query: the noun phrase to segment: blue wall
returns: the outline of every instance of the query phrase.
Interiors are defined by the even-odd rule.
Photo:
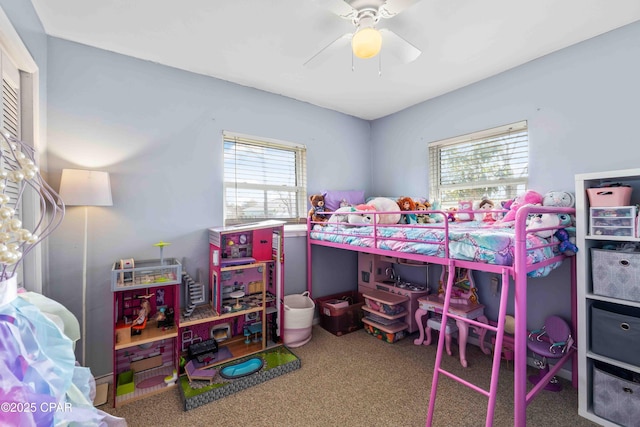
[[[622,28],[562,50],[464,88],[372,122],[373,187],[379,194],[428,194],[428,143],[523,120],[528,120],[530,146],[529,187],[542,193],[552,190],[574,191],[574,175],[580,173],[622,169],[638,167],[640,156],[637,152],[638,139],[635,135],[635,125],[640,117],[640,21]],[[528,322],[531,327],[539,327],[548,314],[561,314],[570,319],[570,298],[567,265],[560,274],[530,281]],[[498,297],[490,294],[488,285],[481,289],[481,302],[487,304],[489,317],[496,318]],[[480,284],[488,282],[486,275],[479,275]],[[407,165],[398,173],[398,163]]]
[[[50,37],[48,46],[49,58],[49,161],[51,181],[56,188],[62,168],[92,168],[110,171],[114,204],[107,208],[90,208],[88,292],[88,361],[97,374],[111,371],[109,330],[111,321],[110,269],[114,261],[123,258],[151,259],[160,256],[153,244],[161,240],[173,243],[163,251],[166,256],[184,258],[187,271],[194,276],[198,268],[207,277],[208,238],[207,229],[223,223],[222,184],[222,130],[300,143],[307,146],[309,192],[319,191],[324,187],[345,189],[362,188],[369,190],[370,160],[361,154],[370,152],[370,124],[363,120],[262,91]],[[81,309],[80,287],[82,250],[82,208],[70,207],[61,228],[50,238],[51,264],[63,268],[53,268],[50,274],[50,296],[63,302],[77,314]]]

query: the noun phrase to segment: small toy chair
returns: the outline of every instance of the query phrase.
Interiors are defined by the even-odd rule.
[[[197,368],[194,364],[193,360],[190,360],[185,366],[185,371],[189,380],[190,385],[193,380],[208,380],[211,385],[213,380],[217,374],[217,370],[213,369],[203,369]]]
[[[536,360],[536,364],[539,369],[539,374],[527,377],[531,383],[536,384],[548,374],[549,370],[546,358],[558,359],[564,356],[566,351],[570,349],[574,341],[571,335],[571,331],[567,323],[561,318],[557,316],[550,316],[545,319],[544,325],[542,329],[530,332],[527,346],[530,351],[542,357],[541,361]],[[546,390],[553,391],[559,391],[563,388],[555,376],[554,376],[545,387]]]

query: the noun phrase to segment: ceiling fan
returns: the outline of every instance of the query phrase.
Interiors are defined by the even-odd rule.
[[[307,66],[317,66],[333,54],[350,44],[354,56],[363,59],[373,58],[379,54],[381,50],[392,55],[402,63],[408,63],[415,60],[421,53],[418,48],[394,32],[386,28],[375,28],[380,20],[393,17],[421,0],[313,0],[318,4],[344,19],[351,20],[355,28],[355,32],[342,35],[319,51],[302,65]]]

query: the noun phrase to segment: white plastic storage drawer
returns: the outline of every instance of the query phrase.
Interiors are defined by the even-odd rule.
[[[633,301],[640,301],[640,252],[628,252],[591,248],[592,262],[592,273],[593,293],[605,296]]]
[[[634,237],[636,236],[636,216],[637,214],[635,206],[623,206],[621,207],[590,208],[590,231],[591,235]]]
[[[626,370],[602,363],[596,362],[593,368],[593,410],[595,414],[601,417],[624,426],[637,426],[640,419],[640,374],[635,373]]]

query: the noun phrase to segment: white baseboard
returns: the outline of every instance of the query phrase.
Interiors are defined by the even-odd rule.
[[[111,373],[97,377],[94,377],[96,384],[97,385],[105,383],[112,383],[113,381],[113,373]]]

